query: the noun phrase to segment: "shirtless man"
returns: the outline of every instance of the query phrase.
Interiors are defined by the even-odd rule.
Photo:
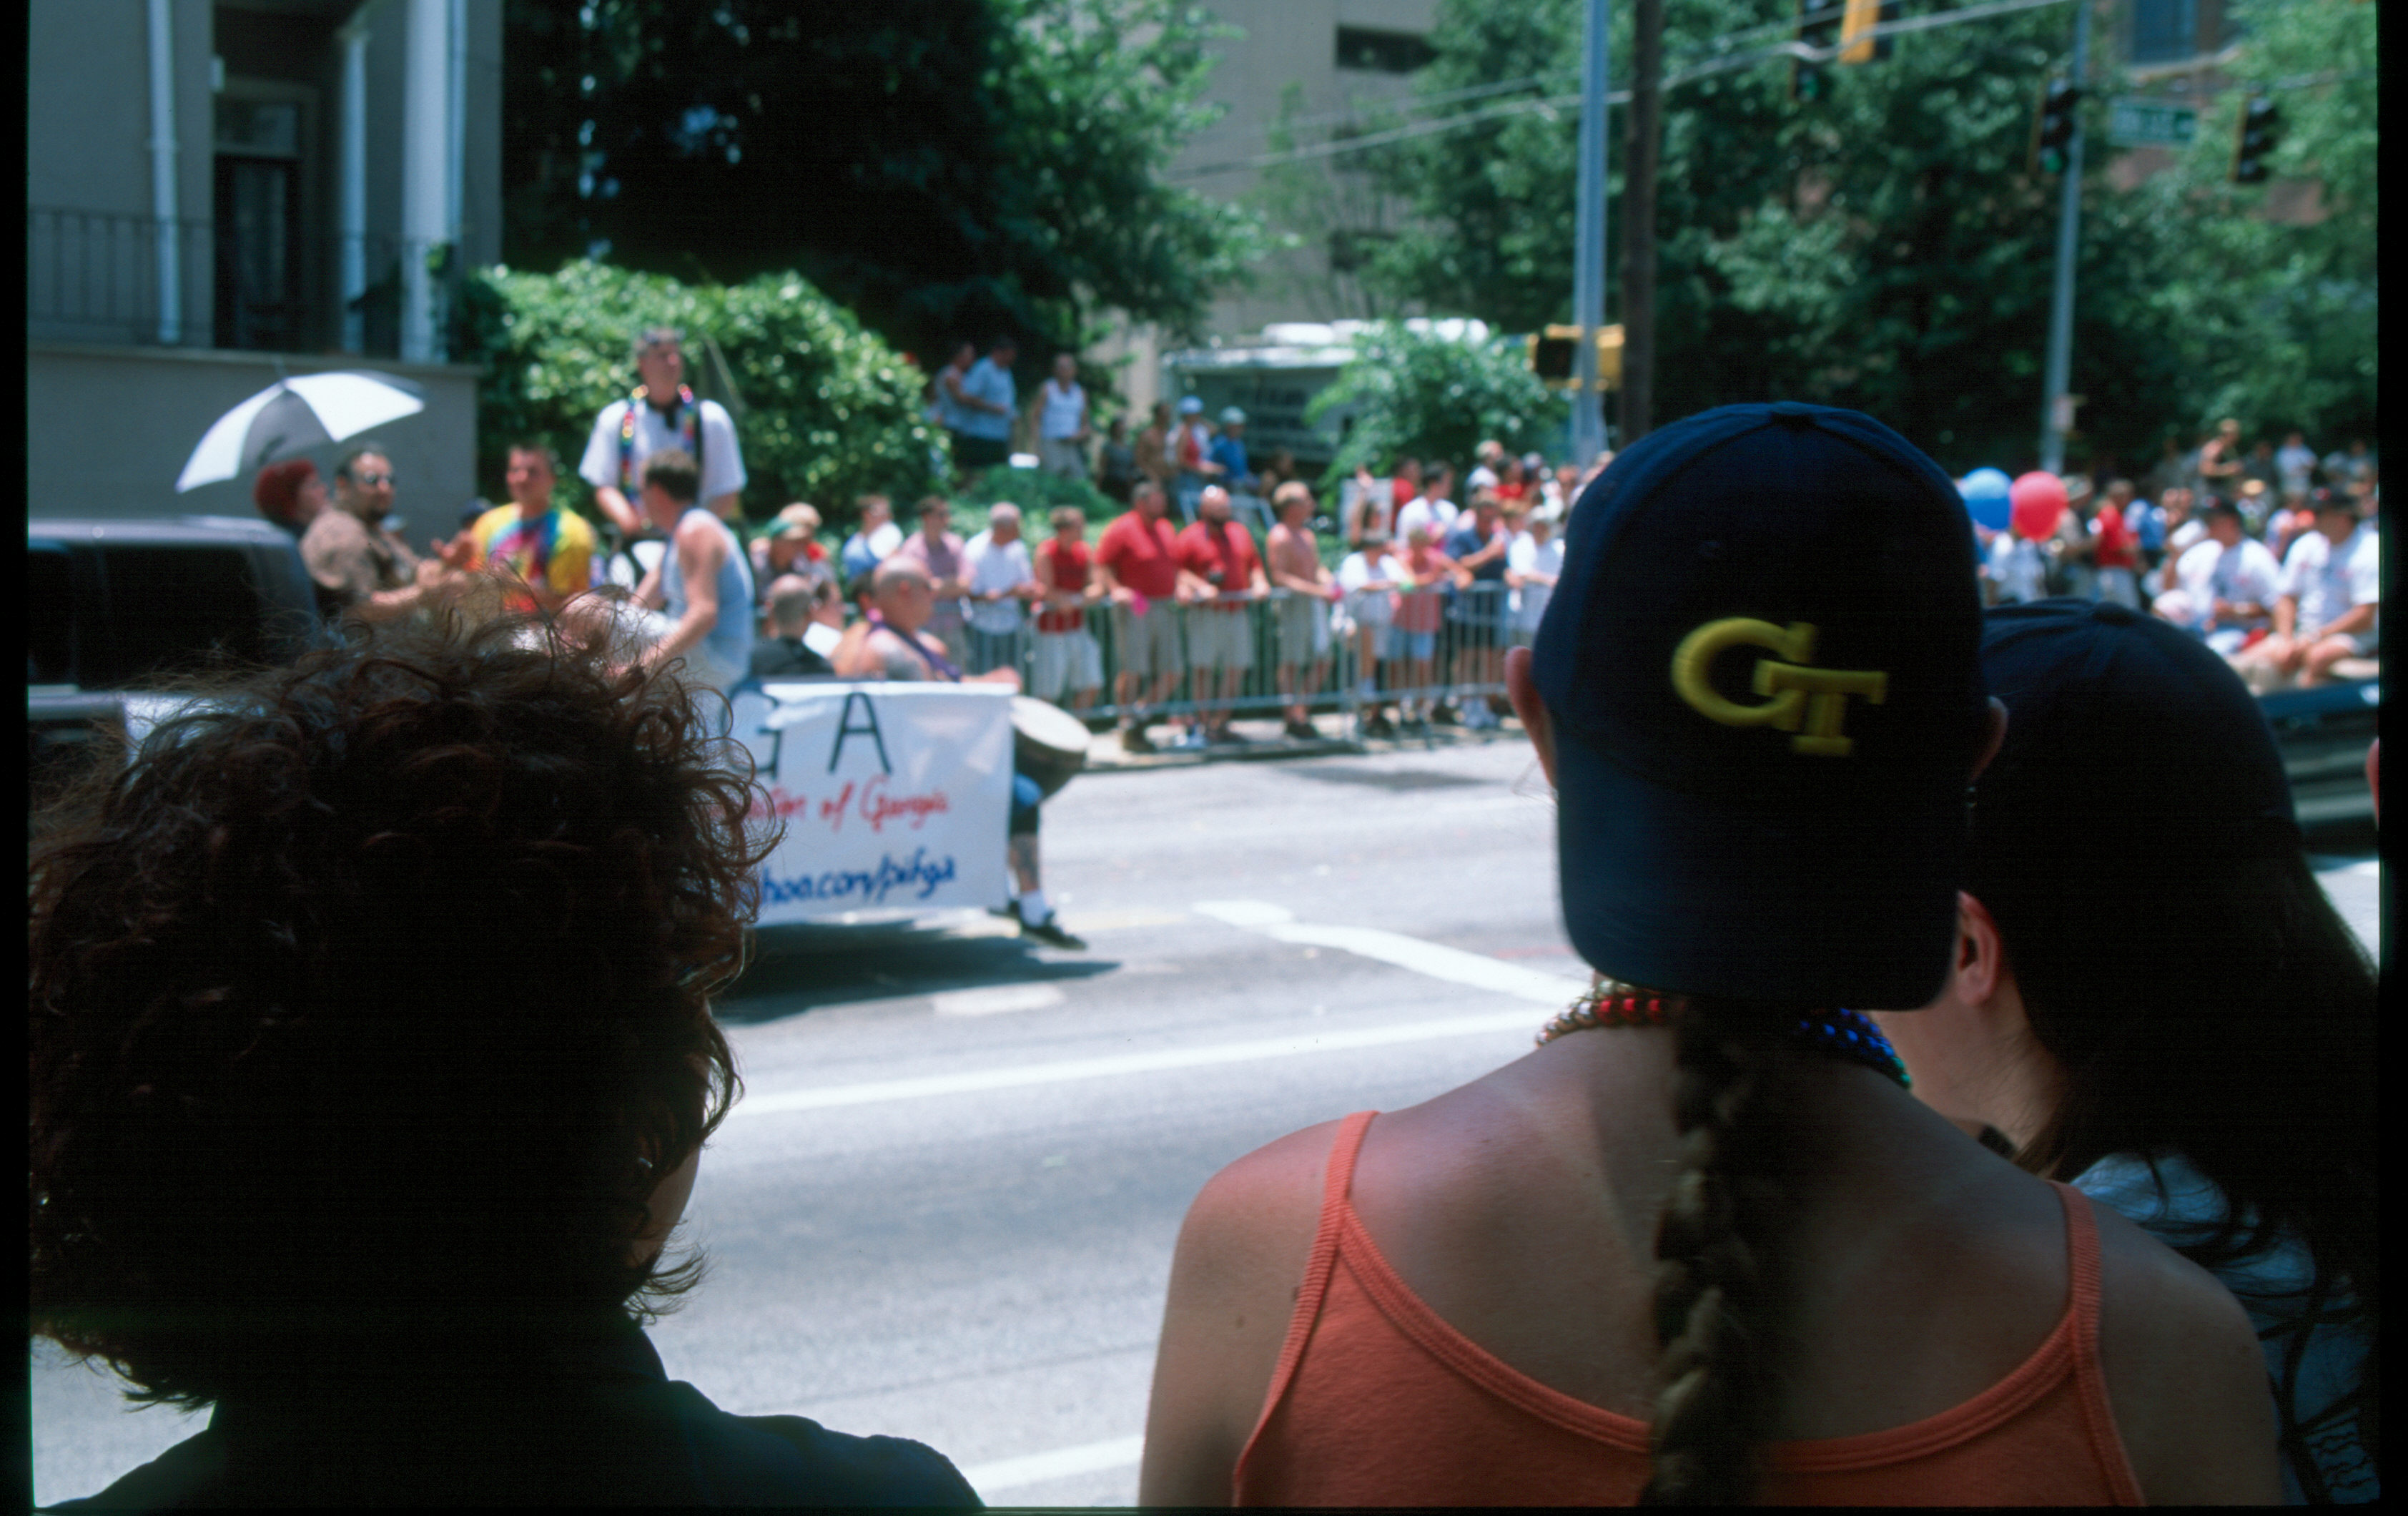
[[[867,618],[848,631],[832,660],[839,678],[1001,684],[1016,691],[1020,682],[1015,669],[1005,667],[968,676],[949,657],[945,644],[924,629],[935,609],[935,587],[924,564],[899,556],[882,564],[871,577],[871,605]],[[1038,836],[1040,791],[1034,781],[1015,772],[1008,835],[1008,859],[1019,888],[1013,905],[1023,933],[1054,946],[1079,950],[1085,945],[1062,928],[1042,892]]]
[[[1287,592],[1278,599],[1279,650],[1276,670],[1277,688],[1287,698],[1285,729],[1289,737],[1311,739],[1320,735],[1310,720],[1305,700],[1320,691],[1329,670],[1329,604],[1336,588],[1335,579],[1321,560],[1317,543],[1309,525],[1315,502],[1301,481],[1289,481],[1279,485],[1272,498],[1278,520],[1267,536],[1266,552],[1268,579],[1275,589]],[[1309,666],[1311,671],[1298,690],[1297,671]]]

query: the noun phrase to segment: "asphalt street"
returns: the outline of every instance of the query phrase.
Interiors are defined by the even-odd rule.
[[[1555,899],[1551,809],[1526,744],[1506,740],[1432,750],[1082,777],[1046,807],[1047,885],[1088,952],[1034,948],[1000,921],[958,916],[887,931],[772,934],[761,960],[724,1005],[746,1095],[704,1158],[688,1230],[712,1261],[707,1282],[651,1333],[669,1369],[733,1413],[802,1413],[840,1431],[910,1436],[952,1456],[990,1502],[1054,1505],[1131,1503],[1154,1340],[1177,1223],[1203,1179],[1232,1158],[1297,1127],[1354,1110],[1409,1105],[1527,1051],[1533,1032],[1587,977],[1562,937]],[[122,1411],[107,1379],[36,1350],[31,1368],[36,1500],[87,1494],[206,1423],[165,1410]],[[2329,889],[2372,943],[2379,912],[2380,865],[2362,854],[2319,859]]]

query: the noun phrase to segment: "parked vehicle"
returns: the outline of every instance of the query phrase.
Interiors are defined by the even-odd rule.
[[[30,519],[26,570],[29,796],[36,800],[92,753],[93,741],[104,732],[138,736],[173,700],[161,692],[170,676],[204,667],[214,654],[247,661],[280,661],[295,654],[321,626],[314,587],[291,537],[264,521],[227,517],[188,516],[133,520]]]

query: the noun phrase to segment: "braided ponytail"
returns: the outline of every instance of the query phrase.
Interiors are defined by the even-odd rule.
[[[1652,1475],[1640,1503],[1670,1505],[1741,1504],[1753,1499],[1757,1480],[1756,1452],[1777,1407],[1775,1253],[1787,1220],[1785,1179],[1797,1163],[1795,1123],[1780,1119],[1793,1056],[1785,1035],[1795,1018],[1763,1006],[1692,1001],[1674,1020],[1679,1065],[1674,1118],[1682,1139],[1682,1167],[1659,1224],[1655,1300],[1660,1382],[1651,1429]]]

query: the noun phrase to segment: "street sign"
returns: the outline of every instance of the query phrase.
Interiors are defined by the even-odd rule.
[[[2117,147],[2186,147],[2195,137],[2199,112],[2194,108],[2146,96],[2115,98],[2110,103],[2109,139]]]

